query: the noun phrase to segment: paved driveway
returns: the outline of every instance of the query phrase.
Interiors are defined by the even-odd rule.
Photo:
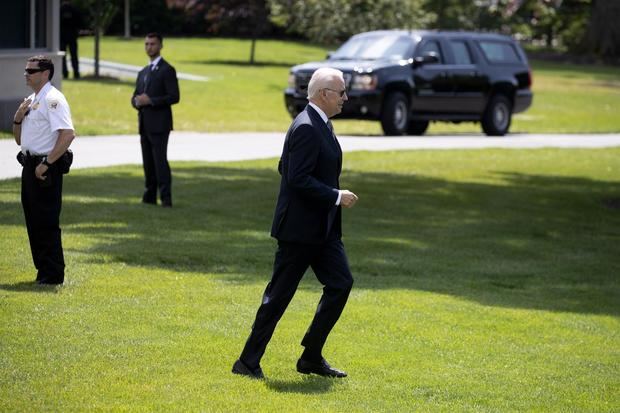
[[[432,149],[436,150],[453,149],[505,148],[537,148],[548,147],[571,148],[595,148],[620,146],[620,134],[562,135],[540,135],[518,134],[494,138],[473,134],[471,135],[408,137],[377,137],[339,136],[339,141],[345,152],[362,150],[375,151],[406,149]],[[169,151],[169,159],[174,161],[183,160],[220,161],[243,160],[276,157],[281,153],[284,133],[208,133],[174,132],[170,136]],[[138,135],[77,137],[72,146],[75,155],[74,168],[80,168],[127,164],[142,164],[139,140]],[[0,140],[0,179],[19,177],[21,168],[14,157],[19,149],[13,140]]]

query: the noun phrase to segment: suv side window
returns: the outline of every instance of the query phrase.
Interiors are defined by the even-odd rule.
[[[417,52],[416,55],[421,56],[428,52],[435,52],[437,55],[439,59],[439,64],[443,64],[444,63],[444,59],[440,48],[439,42],[434,40],[432,40],[424,43],[421,47]]]
[[[452,49],[455,61],[455,64],[460,65],[468,65],[473,63],[469,49],[465,42],[461,40],[450,40],[450,44]]]
[[[488,61],[492,63],[520,63],[521,61],[513,45],[508,43],[495,41],[479,41],[479,45]]]

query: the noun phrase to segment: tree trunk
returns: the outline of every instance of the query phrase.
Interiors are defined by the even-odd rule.
[[[549,23],[548,27],[547,25],[546,36],[546,43],[548,48],[552,48],[553,46],[553,41],[554,37],[552,23]]]
[[[125,0],[124,5],[125,3],[124,10],[124,38],[126,39],[130,39],[131,37],[130,16],[130,0]]]
[[[263,1],[259,1],[253,4],[252,11],[252,15],[254,22],[254,26],[252,32],[252,38],[250,58],[250,64],[253,65],[255,64],[255,54],[256,44],[259,37],[264,31],[264,22],[266,18],[265,12],[265,5]]]
[[[620,57],[620,28],[617,23],[620,18],[620,4],[615,0],[597,0],[592,2],[592,13],[587,37],[590,50],[600,56],[607,58],[616,58]]]
[[[256,36],[254,35],[251,42],[251,48],[250,59],[250,63],[252,66],[255,62],[255,52]]]
[[[100,30],[97,26],[95,29],[94,48],[94,75],[95,79],[100,77],[99,64],[100,56],[99,58],[100,46]]]
[[[94,77],[99,79],[100,75],[99,67],[100,49],[100,36],[101,32],[100,28],[101,24],[101,19],[102,7],[101,0],[97,0],[95,5],[94,32]]]

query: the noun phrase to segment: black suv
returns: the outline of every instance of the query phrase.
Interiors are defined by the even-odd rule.
[[[335,52],[328,54],[327,60],[294,66],[291,70],[288,87],[285,91],[285,104],[291,115],[296,116],[307,104],[307,86],[312,73],[319,67],[332,67],[343,71],[349,100],[344,106],[339,118],[380,120],[386,135],[423,135],[430,121],[468,121],[481,122],[483,131],[488,135],[501,136],[508,132],[512,114],[524,111],[532,104],[531,75],[526,55],[515,40],[503,35],[466,32],[420,31],[403,31],[391,30],[361,33],[352,37]]]

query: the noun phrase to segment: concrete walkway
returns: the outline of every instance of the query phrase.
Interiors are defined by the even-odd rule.
[[[137,74],[144,66],[138,66],[102,60],[99,61],[100,69],[100,74],[113,77],[130,79],[135,81]],[[81,74],[94,73],[94,59],[82,57],[83,58],[79,58],[80,70]],[[208,77],[179,72],[177,72],[178,79],[204,82],[209,80]],[[145,66],[146,64],[146,58],[145,60]]]
[[[568,148],[599,148],[620,146],[620,134],[560,135],[535,135],[517,134],[494,138],[473,134],[467,135],[408,137],[377,137],[339,136],[339,142],[345,152],[365,150],[372,151],[430,149],[434,150],[496,148],[541,148],[545,147]],[[228,161],[278,157],[281,152],[285,132],[277,133],[213,133],[173,132],[170,137],[169,150],[169,159],[173,161],[197,160],[202,161]],[[142,164],[139,139],[137,135],[77,137],[72,146],[75,156],[73,168],[97,167],[124,164]],[[19,149],[14,140],[4,139],[0,141],[0,180],[21,176],[21,167],[14,158]]]

